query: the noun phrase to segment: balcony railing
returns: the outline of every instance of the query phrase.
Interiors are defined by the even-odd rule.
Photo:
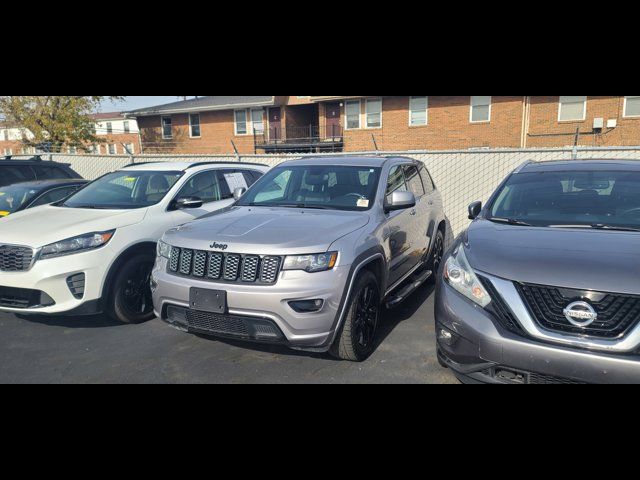
[[[338,125],[332,126],[325,126],[309,125],[311,126],[295,127],[289,126],[283,129],[276,127],[270,127],[261,133],[255,132],[254,135],[256,150],[275,151],[295,151],[330,150],[337,151],[342,148],[344,139],[342,126]]]

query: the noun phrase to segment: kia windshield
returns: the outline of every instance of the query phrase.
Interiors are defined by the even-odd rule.
[[[169,191],[181,176],[183,172],[149,171],[122,171],[106,175],[88,185],[67,199],[61,206],[71,208],[120,209],[132,209],[148,207],[156,204],[163,200]]]
[[[302,208],[333,210],[360,211],[369,210],[374,204],[380,176],[380,168],[353,166],[327,166],[285,166],[276,168],[265,174],[236,204],[242,206]]]
[[[586,228],[634,231],[640,229],[640,172],[573,171],[561,172],[523,173],[512,175],[489,207],[490,215],[488,219],[497,223],[516,225],[529,225],[539,227],[572,228]]]

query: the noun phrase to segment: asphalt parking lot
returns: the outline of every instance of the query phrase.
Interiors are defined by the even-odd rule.
[[[288,383],[319,383],[332,384],[355,383],[457,383],[450,372],[441,368],[436,360],[433,321],[433,286],[425,285],[401,306],[384,314],[379,347],[369,360],[361,364],[336,361],[327,355],[296,352],[283,348],[201,338],[179,332],[158,320],[139,325],[120,326],[103,317],[80,318],[24,319],[0,313],[0,383]]]

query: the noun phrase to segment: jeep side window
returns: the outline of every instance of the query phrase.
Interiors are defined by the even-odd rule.
[[[177,198],[194,197],[200,198],[204,204],[222,200],[222,194],[219,182],[217,171],[207,171],[196,174],[185,183],[178,195]]]
[[[422,181],[418,172],[418,168],[414,165],[405,165],[404,167],[406,180],[410,191],[414,194],[417,199],[425,195],[425,190]]]
[[[8,185],[16,183],[34,180],[35,176],[29,167],[26,168],[17,166],[0,166],[0,182],[4,185]]]
[[[389,197],[393,193],[397,191],[408,191],[405,180],[404,173],[402,166],[398,165],[393,167],[390,172],[389,177],[387,184],[386,197]]]
[[[30,205],[31,208],[38,206],[46,205],[62,200],[67,197],[75,191],[76,191],[78,187],[73,186],[69,187],[64,187],[52,190],[48,192],[41,196]]]
[[[429,172],[423,163],[419,168],[419,172],[422,179],[425,190],[427,195],[431,194],[436,188],[432,178]]]

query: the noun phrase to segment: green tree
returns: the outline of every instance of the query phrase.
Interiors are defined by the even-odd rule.
[[[95,122],[90,115],[97,111],[101,103],[106,100],[117,101],[122,101],[125,96],[0,96],[0,116],[4,116],[7,122],[27,131],[32,135],[23,135],[23,144],[30,146],[39,145],[45,143],[51,143],[53,151],[59,151],[63,146],[78,147],[104,142],[95,134]]]

